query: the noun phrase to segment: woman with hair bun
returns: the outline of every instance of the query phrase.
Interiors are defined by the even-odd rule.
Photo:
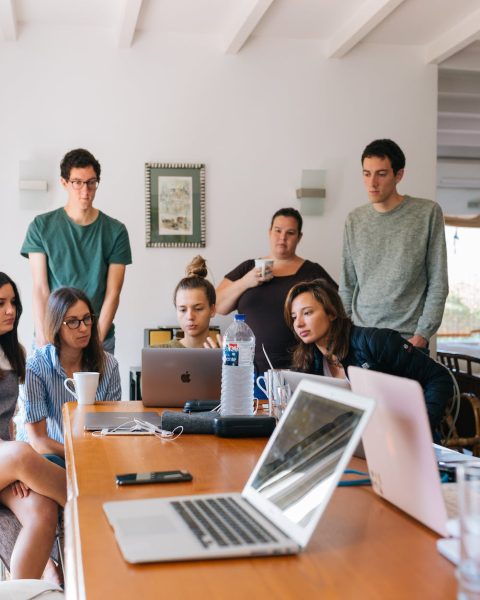
[[[217,347],[216,343],[209,337],[210,319],[216,314],[216,295],[215,288],[206,278],[208,272],[205,259],[197,254],[186,268],[186,276],[177,285],[174,291],[173,300],[176,309],[178,322],[184,334],[183,338],[179,340],[175,339],[159,347],[190,348]]]

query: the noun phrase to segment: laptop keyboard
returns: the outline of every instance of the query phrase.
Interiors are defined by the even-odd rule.
[[[261,544],[279,541],[250,515],[234,498],[226,497],[218,498],[204,498],[170,502],[172,506],[187,525],[191,531],[205,548],[216,546],[224,547],[233,546]]]

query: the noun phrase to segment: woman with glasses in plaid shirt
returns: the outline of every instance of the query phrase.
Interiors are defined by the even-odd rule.
[[[64,445],[62,415],[62,407],[65,402],[75,401],[69,392],[64,388],[64,379],[72,377],[74,372],[87,371],[100,373],[99,383],[96,396],[97,400],[108,401],[121,399],[121,388],[118,364],[114,356],[104,351],[101,345],[91,302],[80,289],[64,287],[56,290],[49,296],[45,321],[45,328],[49,342],[46,346],[37,349],[31,358],[27,360],[25,383],[20,396],[22,408],[22,422],[17,439],[28,440],[37,452],[49,456],[55,463],[64,465]]]

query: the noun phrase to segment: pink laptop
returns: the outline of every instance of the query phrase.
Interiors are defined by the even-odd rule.
[[[447,510],[441,484],[422,387],[418,382],[408,379],[356,367],[349,367],[348,374],[352,390],[356,394],[372,398],[377,402],[375,411],[365,429],[362,439],[373,488],[375,492],[431,529],[443,536],[447,535]]]

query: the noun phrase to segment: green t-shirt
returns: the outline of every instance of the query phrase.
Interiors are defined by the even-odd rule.
[[[75,224],[68,216],[63,207],[36,217],[29,226],[21,251],[22,255],[28,258],[28,253],[41,253],[47,256],[48,282],[51,291],[63,286],[75,287],[81,289],[90,298],[96,315],[100,314],[105,295],[108,269],[110,264],[132,264],[131,251],[127,229],[121,222],[106,215],[100,211],[96,220],[87,226]],[[114,331],[113,324],[106,338],[112,337]]]

